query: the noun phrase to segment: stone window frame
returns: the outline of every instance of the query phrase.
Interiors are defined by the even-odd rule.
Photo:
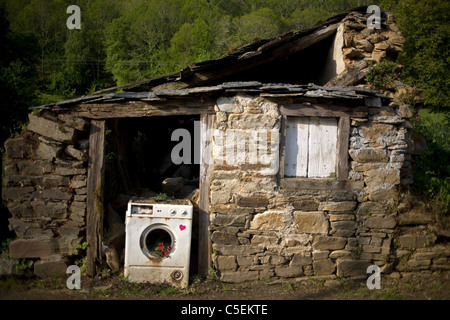
[[[305,103],[292,103],[280,106],[281,119],[280,134],[280,148],[278,180],[281,188],[295,190],[307,189],[312,190],[345,190],[357,192],[363,188],[363,182],[349,180],[349,145],[351,121],[350,117],[361,118],[368,118],[368,106],[361,106],[329,105]],[[288,117],[314,117],[337,118],[338,122],[337,145],[336,174],[336,178],[289,177],[284,176],[285,155],[286,141],[286,125]]]

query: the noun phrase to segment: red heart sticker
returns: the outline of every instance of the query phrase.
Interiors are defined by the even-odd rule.
[[[180,230],[182,231],[186,229],[186,226],[181,224],[182,225],[179,225]]]

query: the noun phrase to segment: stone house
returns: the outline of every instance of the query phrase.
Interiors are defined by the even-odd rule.
[[[87,241],[87,273],[94,276],[102,260],[102,243],[119,243],[123,237],[123,204],[132,196],[146,196],[160,192],[165,178],[182,177],[186,188],[175,194],[182,198],[198,187],[191,197],[197,209],[195,221],[194,272],[204,276],[211,265],[223,281],[237,282],[260,279],[334,275],[343,276],[365,275],[367,266],[377,264],[383,272],[402,270],[448,269],[449,248],[435,243],[437,237],[424,229],[432,217],[421,215],[402,225],[398,205],[400,187],[411,183],[411,112],[407,105],[399,104],[388,94],[367,88],[363,81],[371,60],[376,63],[383,57],[395,58],[402,49],[404,39],[390,14],[383,12],[382,29],[369,29],[366,24],[368,15],[365,6],[337,15],[308,30],[289,32],[274,38],[259,40],[236,49],[219,59],[198,63],[177,73],[101,91],[91,95],[39,107],[29,115],[29,126],[18,136],[5,142],[6,155],[3,198],[8,202],[10,228],[19,237],[10,244],[10,257],[35,259],[34,272],[39,275],[65,271],[76,245]],[[200,150],[193,148],[194,160],[182,166],[175,166],[169,160],[174,144],[170,136],[177,127],[186,129],[200,146]],[[410,247],[418,249],[412,256]],[[404,265],[398,262],[406,256]]]

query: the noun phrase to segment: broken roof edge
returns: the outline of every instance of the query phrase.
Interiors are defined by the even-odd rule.
[[[197,96],[203,94],[222,93],[226,95],[239,93],[248,94],[252,94],[269,95],[274,98],[279,97],[286,97],[290,96],[310,98],[337,99],[347,99],[351,100],[369,98],[378,98],[391,101],[393,99],[376,90],[362,87],[346,86],[320,86],[312,83],[305,85],[297,84],[275,83],[264,83],[256,81],[248,81],[246,82],[226,82],[221,85],[168,90],[166,89],[142,92],[127,92],[107,93],[102,95],[94,94],[30,108],[34,110],[51,110],[55,107],[68,107],[80,104],[103,103],[136,101],[159,102],[172,98],[184,98]]]

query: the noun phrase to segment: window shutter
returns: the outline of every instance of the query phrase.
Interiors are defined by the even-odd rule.
[[[285,158],[285,176],[298,177],[329,177],[335,172],[337,153],[337,118],[301,117],[288,117],[286,123]]]

